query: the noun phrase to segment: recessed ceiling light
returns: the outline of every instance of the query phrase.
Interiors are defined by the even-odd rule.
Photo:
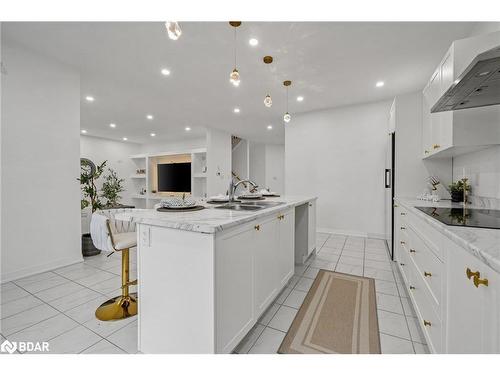
[[[155,137],[157,135],[154,133],[150,133],[150,134],[151,137]]]
[[[122,139],[123,141],[127,141],[129,139],[127,137],[123,137]]]
[[[252,46],[257,46],[259,42],[258,41],[256,38],[252,38],[249,40],[249,44]]]
[[[268,125],[267,128],[268,130],[272,130],[273,126],[272,125]]]
[[[385,83],[383,81],[379,81],[376,83],[376,87],[383,87]]]
[[[240,109],[238,108],[234,108],[233,111],[235,113],[240,113]]]
[[[108,125],[112,128],[116,128],[116,124],[115,123],[111,123]]]
[[[185,127],[185,131],[189,131],[192,129],[189,127]]]
[[[161,74],[166,76],[170,75],[170,70],[169,70],[165,68],[161,69]]]
[[[304,97],[302,96],[298,96],[297,99],[298,102],[302,102],[304,99]]]
[[[86,134],[87,132],[87,130],[83,129],[81,131],[82,134]]]
[[[154,116],[153,118],[153,115],[149,114],[145,117],[149,120],[153,120]]]
[[[87,96],[85,97],[86,101],[91,102],[92,102],[96,99],[92,96]]]

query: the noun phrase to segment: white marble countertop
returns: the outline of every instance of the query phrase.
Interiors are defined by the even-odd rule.
[[[266,198],[266,201],[281,202],[285,203],[281,205],[254,211],[237,211],[226,209],[214,209],[218,205],[207,204],[202,201],[198,202],[207,208],[199,211],[185,212],[159,212],[154,209],[138,209],[122,213],[116,215],[116,220],[130,221],[134,221],[138,223],[196,232],[207,233],[213,233],[233,227],[290,207],[298,206],[317,199],[317,197],[301,197],[281,196],[283,197]]]
[[[395,198],[395,201],[436,228],[447,237],[454,242],[462,247],[470,253],[495,270],[500,273],[500,230],[496,229],[471,228],[451,226],[444,224],[421,211],[415,208],[416,206],[423,207],[452,207],[463,208],[462,204],[449,201],[430,202],[415,199]],[[485,208],[483,207],[477,207],[470,205],[469,208]]]

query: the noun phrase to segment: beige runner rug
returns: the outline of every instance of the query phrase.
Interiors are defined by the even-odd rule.
[[[316,278],[277,353],[288,354],[323,354],[330,353],[359,354],[381,353],[376,304],[376,296],[374,279],[324,270],[320,270]]]

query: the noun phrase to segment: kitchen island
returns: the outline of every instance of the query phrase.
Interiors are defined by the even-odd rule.
[[[222,209],[211,206],[199,211],[177,213],[152,210],[140,210],[116,216],[117,220],[134,220],[138,225],[138,268],[139,324],[138,347],[142,353],[230,353],[245,336],[293,276],[296,253],[310,255],[315,246],[315,215],[316,197],[278,197],[264,200],[271,204],[265,208],[250,211]]]

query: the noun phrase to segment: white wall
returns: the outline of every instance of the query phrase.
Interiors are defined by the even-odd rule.
[[[285,145],[265,144],[265,188],[269,188],[273,192],[284,194],[285,189],[284,185],[285,175]]]
[[[141,148],[140,153],[154,153],[184,151],[199,148],[204,148],[207,146],[207,142],[206,137],[201,137],[199,138],[192,138],[183,140],[167,141],[154,142],[142,144]]]
[[[242,139],[235,147],[232,151],[231,155],[232,159],[232,171],[242,179],[249,179],[249,141]]]
[[[390,101],[378,102],[313,112],[297,115],[285,128],[285,191],[287,195],[299,195],[318,196],[317,225],[321,229],[368,235],[384,236],[384,190],[383,180]]]
[[[80,98],[80,86],[79,75],[68,67],[30,51],[11,44],[4,40],[2,44],[2,55],[8,74],[2,77],[2,136],[1,141],[2,205],[2,281],[10,280],[77,262],[82,260],[80,240],[80,188],[77,180],[79,176]]]
[[[207,195],[208,197],[219,194],[225,194],[228,189],[231,176],[231,134],[215,129],[207,129]]]

